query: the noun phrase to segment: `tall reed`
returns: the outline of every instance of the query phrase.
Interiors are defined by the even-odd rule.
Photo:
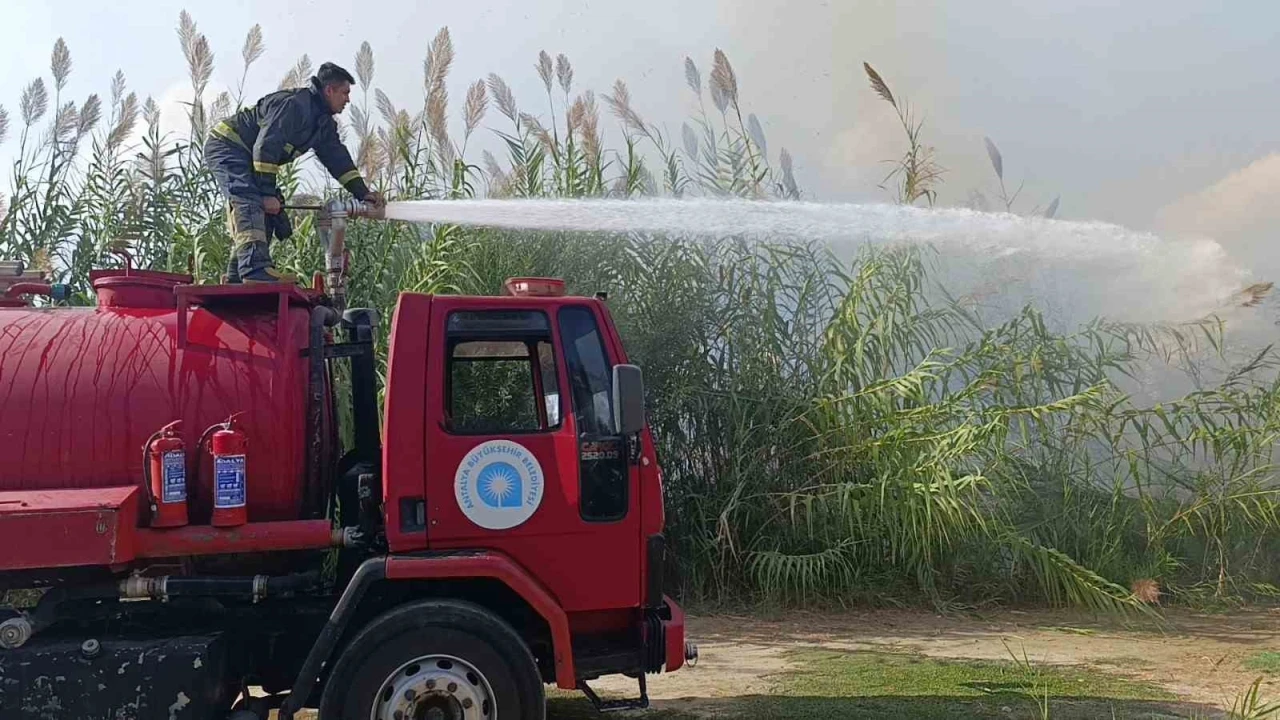
[[[385,359],[388,323],[399,292],[496,293],[513,274],[563,276],[575,292],[607,291],[630,354],[645,367],[650,416],[664,469],[674,580],[690,596],[710,600],[768,597],[795,602],[928,602],[940,607],[1030,601],[1135,611],[1154,601],[1207,602],[1277,595],[1280,516],[1272,456],[1280,415],[1275,355],[1265,350],[1213,378],[1209,361],[1228,362],[1213,321],[1181,327],[1135,327],[1097,321],[1067,334],[1052,332],[1035,307],[992,323],[934,290],[935,260],[926,248],[869,251],[842,262],[817,245],[589,234],[515,233],[455,227],[356,222],[350,231],[351,301],[381,310],[380,355]],[[792,157],[783,147],[772,155],[762,120],[747,109],[750,88],[720,49],[712,53],[708,76],[691,57],[684,60],[686,84],[698,109],[674,137],[647,119],[623,79],[603,92],[580,87],[570,58],[544,51],[532,65],[545,93],[519,100],[499,73],[470,80],[451,106],[452,37],[442,28],[424,51],[422,98],[393,98],[377,86],[375,50],[365,42],[352,60],[358,84],[342,130],[364,175],[391,198],[708,196],[790,200],[802,197]],[[305,83],[313,62],[303,55],[279,83],[256,70],[267,44],[262,27],[252,26],[242,46],[236,93],[208,97],[215,58],[192,16],[179,17],[178,42],[192,79],[183,133],[163,134],[158,103],[128,90],[122,73],[111,80],[110,100],[63,98],[73,56],[60,40],[51,55],[50,75],[24,85],[14,117],[0,108],[0,140],[18,143],[0,226],[0,256],[23,260],[74,286],[77,303],[89,304],[88,268],[118,262],[103,250],[124,239],[144,267],[190,271],[202,282],[217,281],[229,251],[222,202],[202,161],[202,143],[209,126],[265,90]],[[872,90],[895,110],[909,141],[891,176],[899,202],[933,201],[943,173],[907,103],[867,64]],[[1198,390],[1178,400],[1146,408],[1121,392],[1119,380],[1153,362],[1195,373]],[[310,218],[297,216],[294,237],[273,248],[277,264],[306,278],[323,266]],[[291,200],[341,192],[306,160],[285,169],[280,185]],[[474,158],[477,136],[490,132],[504,150]],[[1004,161],[992,142],[989,156],[1002,183]]]

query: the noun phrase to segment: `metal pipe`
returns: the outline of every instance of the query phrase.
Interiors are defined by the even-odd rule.
[[[8,300],[15,300],[24,295],[39,295],[44,296],[55,302],[66,301],[70,296],[70,290],[69,286],[59,283],[29,282],[19,282],[10,285],[5,289],[3,299]]]
[[[316,217],[314,225],[317,236],[322,248],[324,248],[326,253],[326,271],[328,267],[327,253],[331,243],[332,227],[332,219],[327,212],[319,212]]]
[[[354,460],[358,463],[376,463],[380,456],[380,443],[375,360],[372,350],[374,343],[374,330],[379,320],[377,311],[372,309],[352,309],[343,314],[343,323],[347,330],[347,339],[351,344],[368,343],[370,351],[351,357],[351,384],[354,443]]]
[[[385,208],[376,206],[372,204],[352,199],[341,200],[335,199],[325,206],[326,210],[335,216],[339,215],[369,219],[385,220]]]
[[[191,525],[168,529],[140,528],[135,533],[136,558],[160,558],[207,555],[304,550],[316,550],[345,546],[355,541],[355,537],[341,529],[333,529],[328,519],[253,523],[229,528]]]
[[[325,328],[339,323],[339,314],[332,308],[317,304],[311,311],[309,326],[308,357],[308,400],[306,421],[308,448],[306,459],[306,485],[304,489],[304,511],[313,518],[321,518],[333,490],[332,465],[325,452],[328,448],[323,427],[325,393]]]
[[[63,604],[80,600],[141,599],[167,600],[172,597],[238,597],[258,602],[266,598],[284,596],[312,587],[320,581],[321,573],[318,569],[305,572],[280,576],[260,575],[249,577],[185,576],[152,576],[134,575],[118,582],[54,588],[44,594],[33,610],[0,623],[0,649],[13,649],[23,646],[31,637],[54,624],[60,617],[59,610]]]
[[[281,576],[258,575],[247,577],[188,576],[130,577],[120,582],[118,588],[119,596],[124,599],[144,599],[167,600],[172,597],[238,597],[258,602],[268,597],[275,597],[299,591],[317,583],[320,577],[320,570]]]
[[[125,266],[125,275],[128,276],[132,274],[134,267],[134,260],[133,256],[129,251],[128,245],[122,242],[109,247],[106,251],[123,259]]]
[[[326,257],[326,285],[333,300],[335,308],[340,311],[345,310],[346,298],[346,253],[345,249],[346,215],[338,215],[331,218],[331,234]]]
[[[354,217],[358,217],[367,219],[382,220],[386,220],[385,206],[380,207],[367,203],[358,203],[350,213]]]
[[[53,292],[53,286],[47,283],[27,282],[19,282],[10,286],[5,290],[4,297],[8,299],[13,299],[25,294],[51,296]]]
[[[362,203],[352,200],[333,200],[326,204],[321,214],[321,221],[328,226],[328,230],[325,247],[326,288],[336,308],[340,311],[345,310],[346,286],[346,260],[345,243],[346,223],[348,216],[363,216]]]
[[[325,263],[326,275],[324,281],[325,285],[323,289],[324,294],[332,297],[332,291],[329,284],[332,278],[330,270],[330,262],[328,252],[332,242],[332,218],[323,206],[315,206],[316,213],[314,226],[318,241],[325,252]]]
[[[21,276],[24,272],[24,265],[21,261],[13,260],[7,261],[0,261],[0,276]]]
[[[286,209],[313,211],[317,214],[315,227],[318,239],[325,249],[325,291],[332,298],[334,307],[340,312],[345,311],[347,266],[346,255],[346,230],[348,218],[385,219],[385,209],[353,199],[334,199],[322,205],[306,204],[285,205]]]

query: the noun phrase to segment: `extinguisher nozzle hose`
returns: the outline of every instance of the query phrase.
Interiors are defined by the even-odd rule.
[[[144,444],[142,449],[143,459],[142,465],[143,471],[143,485],[147,498],[148,507],[151,515],[151,519],[153,519],[158,510],[158,500],[152,488],[152,479],[150,471],[150,459],[149,454],[152,444],[165,432],[165,428],[162,429],[152,434]]]

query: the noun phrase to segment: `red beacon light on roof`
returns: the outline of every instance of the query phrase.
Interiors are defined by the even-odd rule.
[[[505,282],[505,287],[509,295],[517,297],[561,297],[565,295],[565,284],[563,280],[551,278],[510,278]]]

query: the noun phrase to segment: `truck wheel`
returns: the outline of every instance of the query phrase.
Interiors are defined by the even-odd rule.
[[[337,660],[320,700],[320,720],[545,720],[544,687],[531,652],[517,633],[499,617],[477,605],[445,601],[424,601],[401,606],[380,616],[359,632]]]

